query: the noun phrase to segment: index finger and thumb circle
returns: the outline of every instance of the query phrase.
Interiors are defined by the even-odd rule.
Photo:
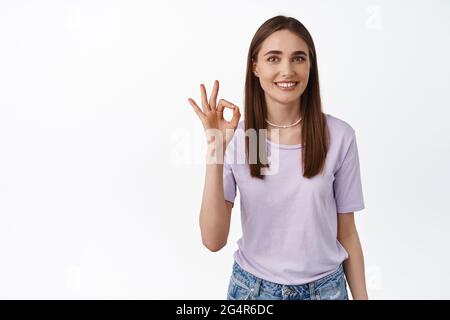
[[[216,112],[220,113],[220,118],[223,119],[224,119],[223,115],[224,107],[229,108],[233,110],[233,116],[230,122],[235,128],[237,126],[240,116],[240,114],[239,107],[224,99],[221,99],[217,107]]]
[[[235,110],[234,109],[238,107],[236,106],[230,102],[224,99],[221,99],[218,104],[217,109],[216,107],[216,112],[220,112],[223,113],[225,107]]]

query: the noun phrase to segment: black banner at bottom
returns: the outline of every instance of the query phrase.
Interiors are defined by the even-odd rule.
[[[445,311],[448,300],[435,301],[431,300],[379,300],[357,301],[352,300],[340,301],[267,301],[248,300],[244,301],[214,300],[68,300],[2,300],[0,306],[3,312],[12,312],[16,317],[27,313],[35,316],[43,316],[47,317],[56,316],[60,318],[93,316],[97,315],[102,317],[109,316],[127,319],[137,318],[142,319],[166,318],[171,319],[295,319],[300,319],[309,313],[319,317],[329,314],[333,316],[357,316],[358,318],[370,316],[380,317],[393,316],[397,311],[403,316],[410,313],[417,317],[422,311],[427,317],[439,312],[439,307],[443,307]]]

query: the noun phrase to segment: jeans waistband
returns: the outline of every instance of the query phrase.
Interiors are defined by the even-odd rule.
[[[234,260],[233,268],[233,272],[232,274],[235,279],[249,287],[258,280],[264,281],[273,285],[278,285],[283,286],[282,284],[276,283],[266,280],[260,278],[245,270]],[[290,286],[308,286],[313,283],[315,287],[317,287],[328,281],[330,279],[344,273],[342,262],[336,270],[329,274],[323,277],[308,283],[292,285]]]

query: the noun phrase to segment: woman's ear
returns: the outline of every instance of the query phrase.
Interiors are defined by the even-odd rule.
[[[256,75],[254,76],[258,76],[258,72],[256,70],[256,65],[254,65],[253,68],[253,73]]]

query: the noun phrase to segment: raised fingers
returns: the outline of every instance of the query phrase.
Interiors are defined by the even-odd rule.
[[[216,109],[216,101],[218,93],[219,88],[219,84],[218,80],[215,80],[211,96],[209,102],[209,104],[212,109]]]
[[[200,86],[201,91],[202,107],[204,112],[212,111],[211,110],[211,108],[208,103],[207,98],[206,89],[204,85],[202,83]]]
[[[189,98],[188,100],[194,110],[197,114],[201,121],[204,121],[206,117],[205,115],[197,105],[195,101],[193,99]]]

